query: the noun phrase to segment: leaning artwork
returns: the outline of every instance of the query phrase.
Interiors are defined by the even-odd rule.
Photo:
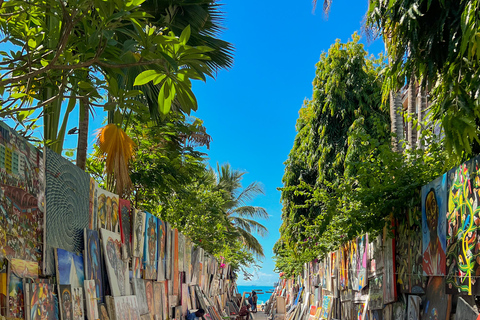
[[[146,293],[145,280],[143,279],[139,279],[135,278],[131,280],[133,281],[132,282],[135,295],[138,300],[138,309],[140,313],[141,314],[145,314],[149,312],[148,304],[147,299]]]
[[[134,210],[132,237],[133,256],[141,258],[143,255],[144,250],[145,230],[145,222],[146,216],[145,212],[135,209]]]
[[[30,296],[28,304],[30,311],[30,320],[59,320],[58,304],[57,296],[54,291],[54,285],[47,283],[33,283],[31,284],[27,284],[30,288]]]
[[[478,262],[480,259],[478,242],[478,222],[480,218],[480,207],[477,202],[480,196],[480,169],[479,167],[480,157],[477,157],[447,172],[448,188],[447,229],[447,254],[446,263],[447,273],[446,277],[447,293],[460,293],[472,295],[480,295],[480,282],[477,277],[480,273],[480,265]]]
[[[425,276],[440,276],[445,275],[446,257],[446,223],[447,201],[447,175],[444,174],[423,187],[421,192],[422,208],[422,223],[423,245],[423,272]]]
[[[70,285],[60,285],[58,286],[59,298],[59,303],[60,307],[59,307],[62,320],[73,320],[73,307],[72,290],[72,286]]]
[[[66,285],[68,284],[74,287],[83,287],[84,275],[84,265],[83,256],[61,249],[56,248],[55,251],[56,264],[58,284],[62,285]]]
[[[11,259],[10,262],[11,271],[18,277],[23,278],[34,279],[38,278],[38,273],[39,267],[38,262],[33,261],[29,261],[17,259]]]
[[[97,217],[98,228],[102,228],[120,234],[119,204],[119,196],[103,189],[97,186]]]
[[[90,320],[95,320],[99,318],[98,309],[98,303],[96,293],[96,289],[95,280],[86,280],[84,281],[86,312],[87,310],[87,319]]]
[[[84,315],[83,294],[83,288],[72,288],[72,292],[73,312],[73,319],[76,320],[84,320]]]
[[[131,257],[131,225],[132,221],[131,216],[131,210],[130,201],[122,199],[119,199],[119,209],[121,229],[121,234],[122,244],[124,245],[126,257]]]
[[[144,279],[155,280],[157,279],[157,259],[158,253],[157,244],[158,240],[157,219],[156,217],[147,212],[145,212],[146,217],[145,230],[144,255],[143,253],[144,273]]]
[[[105,229],[101,229],[100,231],[102,238],[104,256],[108,278],[112,296],[123,296],[129,294],[130,290],[129,289],[128,264],[122,259],[121,246],[121,241],[120,234],[115,233]]]
[[[115,317],[118,320],[140,320],[141,318],[138,307],[137,298],[136,296],[123,296],[121,297],[114,297]]]
[[[166,226],[164,222],[159,219],[157,220],[158,224],[158,259],[157,270],[158,268],[157,275],[157,281],[162,281],[166,279],[165,275],[166,271],[166,256],[165,252],[166,248]]]
[[[85,249],[85,278],[88,280],[94,280],[96,288],[96,296],[99,300],[99,302],[104,302],[104,280],[102,275],[103,265],[102,263],[103,261],[101,253],[100,240],[98,231],[94,230],[84,229]]]

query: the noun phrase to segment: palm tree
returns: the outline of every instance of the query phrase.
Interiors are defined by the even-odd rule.
[[[254,219],[268,219],[268,213],[263,207],[253,206],[248,204],[257,196],[264,193],[263,189],[258,182],[253,182],[243,189],[242,188],[241,181],[245,172],[241,172],[237,170],[233,170],[228,163],[221,166],[217,165],[217,174],[216,189],[225,191],[227,201],[225,202],[224,209],[227,219],[234,231],[233,234],[240,237],[247,249],[255,254],[259,257],[264,257],[264,252],[262,246],[253,234],[253,232],[263,237],[268,233],[267,228]]]

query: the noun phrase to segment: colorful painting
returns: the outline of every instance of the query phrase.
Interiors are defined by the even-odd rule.
[[[17,259],[12,259],[11,258],[10,263],[11,270],[17,277],[22,278],[34,279],[38,278],[38,274],[39,268],[38,262],[33,261],[29,261]]]
[[[421,192],[422,206],[423,262],[423,274],[427,276],[436,276],[445,275],[446,259],[446,223],[447,201],[447,174],[444,174],[423,187]]]
[[[98,305],[99,315],[99,319],[102,320],[110,320],[109,314],[108,313],[107,308],[105,303],[99,303]]]
[[[60,155],[46,148],[46,231],[45,274],[52,276],[55,272],[54,248],[60,248],[70,252],[82,253],[84,248],[83,230],[89,226],[89,207],[90,201],[89,197],[90,193],[89,187],[90,183],[90,178],[88,174]]]
[[[86,311],[87,319],[90,320],[95,320],[99,318],[98,309],[98,304],[96,292],[96,285],[95,280],[85,280],[84,282]]]
[[[369,300],[368,309],[370,310],[374,310],[383,309],[383,275],[381,274],[377,274],[377,276],[369,279]]]
[[[132,240],[133,248],[133,256],[142,258],[144,251],[145,229],[146,216],[145,212],[134,209],[135,213],[134,212],[133,235],[133,242]]]
[[[347,250],[348,250],[346,245],[342,245],[339,250],[339,266],[340,264],[339,271],[339,288],[341,291],[347,289],[349,285],[348,272],[348,262],[349,254]]]
[[[368,269],[368,273],[369,277],[373,277],[377,275],[377,273],[382,274],[383,272],[383,235],[379,234],[377,237],[371,238],[369,234],[369,241],[368,254],[369,258]]]
[[[85,279],[90,280],[94,280],[96,288],[96,296],[100,302],[104,302],[104,292],[103,267],[103,261],[101,253],[101,248],[99,236],[98,231],[94,230],[84,229],[85,249]]]
[[[149,312],[149,310],[146,293],[145,280],[143,279],[139,279],[133,278],[132,281],[135,296],[137,297],[138,306],[138,310],[141,314],[145,314]]]
[[[145,227],[145,241],[143,258],[144,272],[144,279],[155,280],[157,279],[157,263],[158,251],[157,244],[158,240],[157,219],[156,217],[145,211],[146,220]]]
[[[15,258],[25,260],[33,260],[39,263],[42,261],[42,247],[44,235],[45,192],[44,177],[44,166],[42,153],[21,137],[13,130],[0,121],[0,239],[5,239],[0,244],[0,256],[5,256],[10,259]]]
[[[158,263],[157,270],[158,268],[157,275],[157,281],[162,281],[166,279],[165,275],[166,269],[166,256],[165,252],[166,248],[166,226],[164,222],[159,219],[157,219],[158,225],[157,229],[158,231]]]
[[[133,257],[132,260],[132,278],[141,278],[141,266],[142,268],[141,258],[137,257]]]
[[[73,313],[73,319],[76,320],[84,320],[84,316],[83,295],[83,288],[77,288],[73,287],[72,289],[72,293]]]
[[[446,294],[445,279],[444,277],[430,277],[427,285],[426,294],[424,305],[423,314],[422,320],[450,319],[451,295]]]
[[[115,318],[118,320],[140,320],[141,318],[138,307],[137,298],[136,296],[124,296],[122,297],[114,297],[115,313],[116,313]]]
[[[322,308],[321,317],[320,319],[324,320],[328,320],[331,312],[333,301],[333,297],[326,295],[324,295],[322,301]]]
[[[84,279],[84,265],[83,256],[61,249],[55,249],[56,267],[57,280],[60,285],[66,285],[68,284],[74,287],[82,287]]]
[[[24,288],[22,279],[16,276],[10,272],[8,279],[8,309],[7,316],[15,318],[21,318],[23,319],[25,315],[24,310],[25,303],[24,302]]]
[[[479,236],[478,227],[480,216],[480,206],[478,205],[480,194],[480,172],[479,163],[480,157],[476,157],[454,169],[449,171],[447,175],[448,181],[447,236],[447,257],[446,261],[447,273],[446,279],[447,287],[447,293],[462,293],[472,295],[480,295],[480,283],[477,278],[480,274]]]
[[[410,247],[408,223],[406,213],[404,216],[398,219],[396,227],[396,256],[395,260],[397,273],[397,290],[402,293],[410,293],[410,274],[411,276],[409,251]]]
[[[163,304],[163,293],[164,283],[160,282],[153,282],[153,293],[154,309],[152,313],[156,318],[157,319],[162,319],[163,315],[163,310],[162,312]]]
[[[349,282],[352,288],[352,289],[356,289],[358,286],[357,267],[358,255],[357,248],[357,244],[356,240],[352,240],[347,243],[349,255],[348,262],[349,262],[348,267],[348,272]]]
[[[360,290],[365,287],[368,283],[367,267],[368,259],[368,235],[363,235],[357,238],[357,249],[358,251],[356,267],[357,273],[357,284],[354,290]]]
[[[131,225],[132,225],[130,201],[122,199],[119,199],[119,209],[121,229],[121,239],[125,249],[125,256],[130,258],[131,254]]]
[[[148,309],[149,313],[152,314],[154,313],[154,299],[153,282],[151,281],[145,281],[145,292]]]
[[[7,308],[8,310],[7,301],[7,273],[8,269],[7,268],[8,260],[6,259],[0,259],[0,315],[5,316],[7,315]]]
[[[353,315],[355,320],[366,320],[368,317],[368,311],[366,305],[366,303],[356,303],[352,306],[354,306]],[[399,320],[403,320],[403,318],[399,318]]]
[[[394,262],[395,260],[395,242],[394,240],[395,236],[394,232],[385,226],[383,232],[384,254],[384,272],[383,276],[384,286],[384,303],[387,304],[396,301],[397,296],[396,287],[396,267]]]
[[[409,295],[408,298],[408,304],[407,319],[410,320],[420,320],[420,311],[421,299],[419,296],[413,295]]]
[[[130,291],[129,289],[128,264],[122,259],[121,248],[121,241],[120,234],[115,233],[105,229],[101,229],[100,232],[101,233],[106,267],[111,293],[114,297],[127,295]]]
[[[46,283],[33,283],[31,284],[27,284],[30,288],[30,295],[28,304],[30,311],[30,320],[59,320],[58,301],[57,296],[54,291],[54,285]]]
[[[62,320],[73,320],[73,307],[72,286],[70,285],[60,285],[58,286],[59,298],[59,303],[60,307],[59,307]]]
[[[408,210],[409,231],[409,241],[410,245],[408,254],[409,258],[411,274],[409,278],[410,293],[419,294],[425,293],[426,285],[427,281],[427,277],[423,275],[423,266],[422,243],[422,235],[420,221],[421,221],[420,217],[421,213],[420,208],[415,207]]]
[[[120,234],[119,202],[119,196],[103,189],[97,186],[97,227]]]

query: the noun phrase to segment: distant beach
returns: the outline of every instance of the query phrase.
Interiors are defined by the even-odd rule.
[[[265,293],[261,294],[258,294],[258,298],[257,305],[267,302],[272,294],[273,293],[266,293],[266,291],[270,291],[276,289],[272,286],[240,286],[239,284],[238,289],[239,293],[243,295],[243,292],[250,293],[252,292],[252,290],[258,291],[262,291]]]

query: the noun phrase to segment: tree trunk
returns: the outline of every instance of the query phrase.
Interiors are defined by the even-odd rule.
[[[89,115],[88,100],[83,98],[80,102],[80,110],[78,138],[77,151],[77,156],[76,165],[83,170],[87,169],[86,168],[86,163],[88,143],[88,135],[89,119]]]
[[[402,105],[401,101],[401,97],[399,93],[391,91],[390,94],[390,107],[391,127],[391,131],[394,135],[392,138],[392,147],[394,151],[398,152],[402,151],[401,141],[403,140],[403,124],[401,112]]]
[[[415,118],[416,110],[416,86],[415,79],[412,75],[408,88],[408,107],[407,111],[408,117],[408,129],[407,135],[409,147],[413,150],[416,146],[416,131],[414,122]]]

